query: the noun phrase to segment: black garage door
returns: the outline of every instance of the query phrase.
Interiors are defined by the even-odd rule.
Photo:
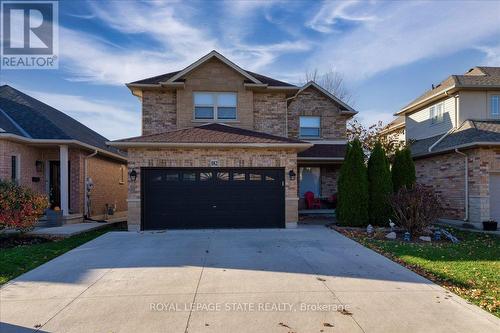
[[[191,168],[142,168],[141,172],[142,176],[142,230],[171,229],[209,228],[281,228],[285,226],[284,176],[284,169],[270,168],[240,168],[236,169],[214,168],[207,169]]]

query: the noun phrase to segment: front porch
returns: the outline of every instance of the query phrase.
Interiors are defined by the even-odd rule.
[[[42,142],[30,143],[10,141],[3,141],[7,156],[11,157],[12,178],[5,175],[1,178],[11,179],[21,186],[29,188],[36,192],[44,194],[48,197],[51,211],[40,219],[40,225],[46,225],[51,218],[51,213],[62,215],[57,219],[62,220],[62,224],[82,222],[85,214],[86,198],[84,198],[85,174],[85,168],[87,152],[82,151],[79,147],[67,144],[61,144]]]
[[[299,203],[299,216],[335,217],[337,182],[341,166],[344,159],[346,144],[341,142],[329,143],[325,143],[315,142],[314,146],[298,154],[297,162],[298,164],[298,174],[297,179]]]

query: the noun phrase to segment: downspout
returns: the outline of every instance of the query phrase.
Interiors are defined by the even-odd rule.
[[[428,152],[431,152],[433,148],[437,145],[450,134],[455,130],[455,127],[453,127],[441,137],[428,148]]]
[[[465,186],[465,216],[464,220],[466,223],[469,219],[469,199],[468,190],[469,192],[468,185],[468,155],[462,152],[457,148],[455,150],[456,153],[465,157],[465,170],[464,174]]]
[[[84,157],[84,217],[88,219],[90,219],[90,212],[88,209],[87,185],[88,179],[88,159],[92,158],[98,154],[97,150],[96,149],[93,153]]]

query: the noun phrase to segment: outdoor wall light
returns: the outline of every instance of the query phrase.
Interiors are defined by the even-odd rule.
[[[129,175],[131,181],[134,182],[136,181],[137,177],[137,171],[136,173],[135,169],[132,169],[132,170]]]
[[[293,181],[294,180],[296,179],[296,173],[292,170],[290,170],[288,174],[289,175],[289,179]]]

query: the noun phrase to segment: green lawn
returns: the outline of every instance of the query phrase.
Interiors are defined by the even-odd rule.
[[[64,253],[89,241],[99,236],[112,230],[112,226],[102,229],[88,232],[63,239],[40,244],[28,245],[23,245],[5,249],[0,249],[0,285],[5,283],[10,280]]]
[[[458,244],[446,243],[407,243],[400,241],[394,241],[371,239],[356,233],[347,233],[348,236],[404,265],[413,270],[499,317],[500,317],[500,240],[499,236],[448,229],[462,241]]]

